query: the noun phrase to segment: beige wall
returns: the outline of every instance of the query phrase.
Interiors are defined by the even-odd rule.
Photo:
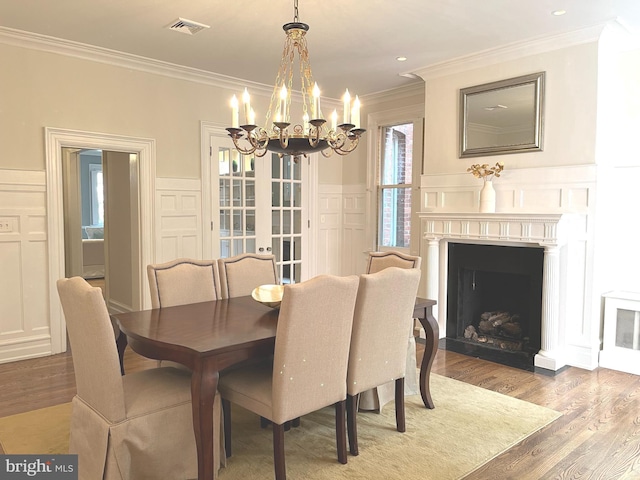
[[[8,45],[0,44],[0,58],[3,65],[12,67],[0,69],[0,143],[3,147],[0,159],[0,169],[44,170],[44,127],[55,127],[156,139],[157,155],[157,177],[200,178],[200,121],[205,120],[226,125],[230,122],[229,100],[233,93],[241,93],[241,88],[224,88],[67,56]],[[254,96],[255,109],[259,118],[265,115],[268,98]]]
[[[437,77],[428,71],[422,72],[426,79],[425,154],[424,172],[428,174],[457,173],[464,172],[471,163],[492,163],[499,160],[506,164],[505,175],[510,169],[552,166],[590,164],[595,162],[598,49],[597,43],[593,42],[529,56]],[[537,152],[459,159],[459,149],[459,89],[532,73],[546,71],[544,113],[544,151]]]

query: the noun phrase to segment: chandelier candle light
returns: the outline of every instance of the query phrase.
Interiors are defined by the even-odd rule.
[[[360,126],[360,101],[357,94],[353,102],[347,88],[343,100],[342,123],[338,124],[338,114],[335,109],[332,114],[330,127],[322,114],[320,89],[313,79],[305,36],[310,26],[298,21],[298,0],[294,0],[294,21],[283,25],[286,37],[283,53],[266,117],[266,127],[261,127],[255,124],[255,113],[251,107],[249,93],[246,87],[242,95],[243,124],[240,124],[240,107],[238,99],[235,95],[231,98],[232,118],[231,127],[226,128],[236,148],[242,154],[254,154],[259,157],[264,156],[268,150],[282,155],[291,155],[297,163],[301,156],[307,157],[308,153],[320,152],[327,158],[334,152],[340,155],[345,155],[355,150],[364,131]],[[292,125],[290,113],[294,66],[294,59],[297,52],[301,84],[302,104],[300,119],[303,123]]]

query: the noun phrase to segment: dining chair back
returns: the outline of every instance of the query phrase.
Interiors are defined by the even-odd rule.
[[[197,477],[197,459],[192,417],[191,394],[191,375],[187,372],[165,367],[148,369],[122,376],[109,315],[100,289],[92,287],[81,277],[58,280],[57,287],[65,318],[72,352],[77,392],[72,401],[69,452],[79,456],[79,480],[136,480],[144,478],[182,479]],[[214,441],[215,447],[220,448],[220,441]],[[216,408],[220,411],[219,397]]]
[[[255,288],[261,285],[274,284],[279,284],[276,260],[274,255],[266,255],[247,253],[231,257],[218,259],[218,264],[221,282],[221,290],[222,298],[232,298],[250,295]]]
[[[395,401],[397,430],[405,432],[404,405],[404,379],[407,367],[406,362],[406,339],[412,327],[412,315],[421,274],[419,269],[404,269],[396,267],[389,267],[377,273],[361,275],[354,317],[347,377],[347,416],[350,450],[353,455],[358,455],[356,419],[358,398],[361,393],[391,381],[395,381]],[[415,372],[416,368],[415,363],[411,369]]]
[[[366,273],[370,274],[379,272],[390,267],[395,267],[407,269],[421,269],[421,257],[409,255],[398,251],[382,251],[380,252],[370,252],[368,257]],[[359,400],[359,408],[363,410],[380,412],[385,405],[395,398],[395,386],[394,382],[388,382],[361,394]],[[419,393],[418,375],[416,368],[417,363],[416,352],[416,344],[412,329],[409,334],[406,346],[406,363],[407,367],[404,386],[405,390],[405,395],[413,395]]]
[[[147,271],[149,282],[152,308],[160,308],[216,300],[221,298],[218,266],[216,260],[206,260],[202,261],[186,258],[181,258],[164,263],[147,265]]]
[[[223,398],[227,452],[231,452],[230,404],[235,403],[271,421],[273,425],[274,451],[274,464],[276,480],[286,479],[284,452],[284,433],[285,423],[326,406],[334,405],[336,413],[336,434],[338,458],[341,463],[347,463],[345,422],[347,366],[354,310],[359,280],[357,276],[342,277],[322,275],[298,284],[285,285],[278,321],[273,360],[232,371],[220,378],[219,389]]]
[[[406,254],[396,251],[382,251],[380,252],[369,252],[369,255],[367,263],[366,273],[376,273],[388,267],[411,268],[421,269],[421,257]]]

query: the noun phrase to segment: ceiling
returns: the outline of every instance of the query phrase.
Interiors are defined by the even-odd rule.
[[[346,88],[359,95],[381,92],[417,81],[404,75],[448,60],[517,42],[572,31],[618,19],[630,32],[640,32],[640,0],[353,0],[349,2],[330,0],[299,0],[299,20],[310,25],[307,40],[314,77],[325,96],[338,99]],[[274,83],[285,38],[281,25],[294,20],[293,0],[7,0],[0,1],[0,26],[82,43],[269,85]],[[193,36],[165,28],[180,17],[210,26]],[[567,10],[565,15],[555,17],[552,12],[559,9]],[[397,56],[408,57],[404,62],[396,61]]]

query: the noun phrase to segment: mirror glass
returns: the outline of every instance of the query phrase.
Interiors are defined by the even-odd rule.
[[[543,100],[544,72],[538,73],[467,88],[460,90],[460,134],[460,157],[480,156],[535,151],[542,150],[543,113],[542,108]]]

